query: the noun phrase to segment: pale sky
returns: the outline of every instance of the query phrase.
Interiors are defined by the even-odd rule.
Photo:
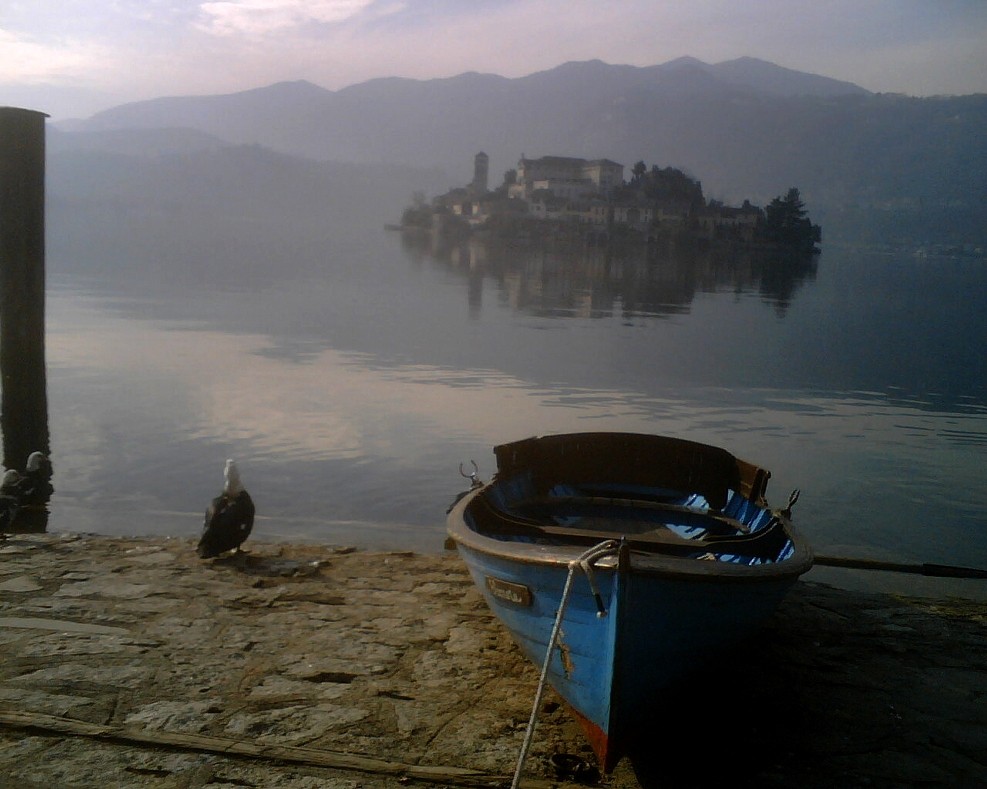
[[[711,64],[747,55],[794,69],[850,81],[872,91],[923,95],[987,92],[987,0],[0,0],[0,103],[45,111],[54,118],[81,117],[122,102],[163,96],[228,93],[300,78],[334,90],[377,77],[396,76],[427,79],[475,71],[518,77],[574,60],[600,59],[612,64],[656,65],[687,54]]]

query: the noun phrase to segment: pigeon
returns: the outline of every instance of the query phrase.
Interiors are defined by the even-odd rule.
[[[37,451],[29,455],[24,473],[20,477],[16,485],[17,496],[22,505],[31,506],[38,506],[46,504],[50,499],[54,489],[50,481],[52,474],[52,469],[50,461],[44,453]]]
[[[252,528],[255,512],[253,501],[243,486],[235,461],[228,458],[224,472],[225,484],[221,495],[212,500],[206,511],[203,532],[197,547],[197,555],[203,559],[215,557],[230,550],[240,551],[240,546],[248,537]]]
[[[18,492],[18,486],[22,479],[22,475],[13,468],[4,473],[0,485],[0,530],[9,528],[17,516],[20,504]]]

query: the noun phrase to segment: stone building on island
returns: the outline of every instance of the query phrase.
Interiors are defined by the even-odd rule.
[[[623,185],[623,165],[606,159],[590,160],[568,157],[548,156],[537,159],[528,159],[522,155],[517,166],[515,183],[509,186],[508,197],[530,200],[533,193],[539,190],[546,190],[557,197],[575,201],[597,198],[608,198],[615,188]]]
[[[474,229],[484,226],[492,217],[510,215],[517,218],[589,225],[594,233],[622,227],[651,234],[657,227],[675,231],[688,228],[688,232],[710,238],[724,235],[743,241],[751,241],[764,217],[764,211],[746,201],[741,208],[732,208],[714,200],[708,202],[703,198],[701,185],[677,169],[653,167],[649,173],[643,163],[636,164],[631,182],[624,181],[624,165],[607,159],[587,159],[559,156],[527,157],[522,154],[516,168],[507,172],[501,185],[493,190],[488,189],[489,157],[480,151],[474,158],[474,175],[468,186],[455,188],[432,200],[433,229],[442,232],[458,223]]]

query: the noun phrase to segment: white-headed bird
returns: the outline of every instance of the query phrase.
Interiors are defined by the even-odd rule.
[[[21,504],[28,506],[40,506],[48,503],[54,490],[51,483],[52,471],[51,462],[43,452],[35,451],[30,454],[26,462],[26,467],[16,486],[17,494]]]
[[[255,513],[255,508],[251,498],[243,486],[235,461],[228,458],[224,472],[225,483],[222,494],[212,501],[206,511],[203,532],[197,547],[197,553],[200,558],[212,558],[232,549],[238,551],[251,532]]]

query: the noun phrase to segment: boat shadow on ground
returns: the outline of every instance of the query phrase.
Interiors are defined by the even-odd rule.
[[[727,659],[717,659],[700,675],[693,677],[684,687],[665,693],[657,705],[652,719],[644,721],[628,747],[628,760],[637,782],[643,789],[681,787],[765,786],[772,773],[779,772],[784,756],[785,728],[805,728],[796,696],[786,694],[782,688],[765,688],[763,679],[755,677],[748,661],[756,647],[742,645]]]
[[[835,589],[821,584],[799,582],[764,629],[709,664],[658,701],[652,720],[643,722],[628,750],[629,756],[617,769],[634,772],[630,785],[668,789],[708,787],[818,787],[847,786],[894,787],[987,785],[987,726],[982,655],[987,647],[987,624],[981,604],[971,600],[914,600]]]

